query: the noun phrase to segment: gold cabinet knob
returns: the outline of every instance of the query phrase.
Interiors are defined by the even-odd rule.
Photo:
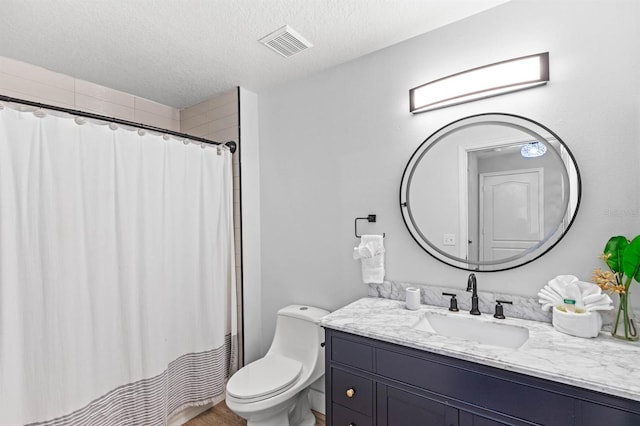
[[[346,395],[348,398],[352,398],[355,394],[356,392],[354,388],[350,388],[346,390]]]

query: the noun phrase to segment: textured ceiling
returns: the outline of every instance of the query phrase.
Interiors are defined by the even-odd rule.
[[[0,0],[0,56],[5,56],[180,108],[193,105],[238,85],[255,92],[356,58],[505,2],[507,0],[54,0]],[[287,24],[312,43],[313,47],[289,58],[284,58],[262,45],[257,40]]]

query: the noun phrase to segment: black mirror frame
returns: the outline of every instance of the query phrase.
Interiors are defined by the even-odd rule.
[[[555,133],[550,129],[540,123],[528,118],[518,115],[506,113],[494,112],[490,113],[484,113],[467,116],[451,122],[439,128],[428,137],[418,146],[409,159],[402,175],[399,193],[399,201],[402,219],[411,236],[418,245],[433,258],[445,264],[462,270],[476,272],[499,272],[514,269],[528,264],[538,259],[547,253],[560,242],[571,228],[578,213],[581,204],[582,192],[582,181],[580,171],[575,157],[564,141]],[[421,154],[423,156],[430,148],[425,149],[422,153],[425,144],[428,148],[431,142],[429,141],[449,127],[452,127],[463,121],[488,116],[497,116],[495,115],[508,117],[521,120],[532,123],[547,132],[564,147],[575,168],[577,180],[577,197],[575,210],[564,232],[551,244],[535,256],[521,263],[500,268],[488,270],[481,269],[482,264],[477,264],[476,268],[463,267],[452,262],[464,263],[460,259],[451,257],[451,256],[434,246],[425,236],[421,234],[426,244],[440,254],[444,257],[442,258],[438,256],[427,249],[414,233],[410,225],[407,221],[407,203],[404,201],[406,197],[403,198],[403,190],[405,180],[411,172],[410,167],[416,155]],[[446,258],[450,258],[451,262],[447,262]]]

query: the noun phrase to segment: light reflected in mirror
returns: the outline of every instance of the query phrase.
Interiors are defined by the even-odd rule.
[[[513,115],[493,113],[471,116],[449,124],[431,135],[415,152],[405,168],[400,191],[401,210],[408,229],[418,244],[435,258],[455,267],[477,271],[497,271],[513,268],[532,261],[552,248],[568,230],[578,209],[580,198],[580,178],[577,166],[569,149],[553,132],[542,125],[526,118]]]

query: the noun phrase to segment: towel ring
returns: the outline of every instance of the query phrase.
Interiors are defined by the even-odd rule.
[[[361,235],[358,235],[357,228],[357,221],[360,220],[367,220],[369,223],[376,222],[376,216],[375,214],[371,214],[366,217],[358,217],[354,219],[354,229],[355,237],[357,238],[361,238]],[[383,239],[386,235],[385,232],[384,234],[383,232]]]

